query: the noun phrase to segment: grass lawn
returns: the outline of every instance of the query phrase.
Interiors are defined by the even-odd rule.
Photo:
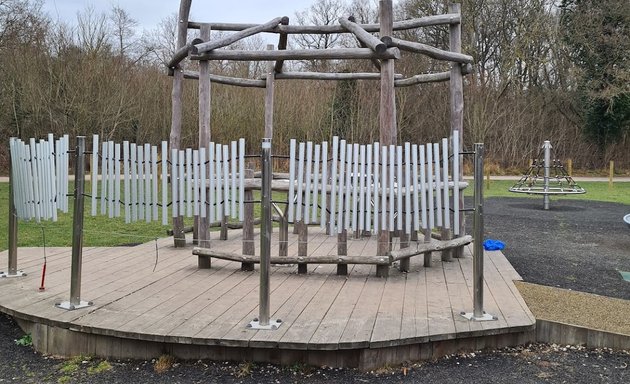
[[[124,224],[124,218],[110,219],[105,216],[98,216],[92,217],[89,213],[91,209],[90,199],[86,198],[84,225],[84,246],[114,246],[147,242],[153,239],[166,236],[166,231],[170,226],[163,226],[158,222],[149,223],[141,222],[129,224]],[[69,199],[70,210],[67,214],[59,213],[58,222],[43,221],[39,224],[34,222],[20,222],[18,232],[18,247],[44,246],[43,236],[45,235],[46,246],[70,246],[72,234],[72,198]],[[587,194],[571,196],[564,196],[560,198],[596,200],[619,203],[630,205],[630,183],[616,183],[611,190],[606,182],[586,182],[579,184],[587,190]],[[8,183],[0,183],[0,238],[0,250],[7,249],[8,230]],[[513,185],[515,181],[492,181],[488,190],[484,180],[484,197],[491,197],[497,196],[538,198],[542,200],[542,196],[509,193],[507,189]],[[472,195],[472,186],[466,190],[466,195]],[[282,200],[282,195],[275,195],[273,199]],[[186,219],[186,225],[192,225],[192,219]],[[254,213],[258,216],[258,209]],[[85,186],[89,188],[89,182]]]

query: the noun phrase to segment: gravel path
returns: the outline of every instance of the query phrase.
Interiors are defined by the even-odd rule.
[[[317,368],[298,366],[283,367],[260,364],[240,364],[203,361],[174,363],[162,373],[155,372],[156,361],[124,361],[106,362],[96,359],[57,359],[40,355],[27,346],[16,345],[23,333],[10,318],[0,314],[0,383],[104,383],[323,383],[333,382],[352,383],[398,383],[402,382],[425,383],[439,382],[460,383],[503,383],[513,381],[521,383],[617,383],[630,382],[630,353],[622,351],[596,350],[575,347],[538,344],[524,347],[445,357],[437,361],[364,373],[346,369]],[[552,201],[550,212],[541,210],[541,201],[522,198],[489,198],[485,206],[486,236],[506,242],[505,255],[527,282],[588,292],[630,300],[630,284],[622,279],[618,271],[630,271],[630,230],[620,221],[624,214],[630,212],[630,208],[619,204],[570,200]]]

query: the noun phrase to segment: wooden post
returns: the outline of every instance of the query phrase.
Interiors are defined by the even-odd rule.
[[[244,205],[243,228],[243,236],[242,251],[243,255],[255,255],[254,230],[254,203],[245,202]],[[254,263],[241,262],[241,271],[254,271]],[[244,199],[247,201],[253,201],[253,191],[247,188],[244,192]],[[247,168],[245,178],[253,178],[253,170]]]
[[[337,254],[341,256],[347,256],[347,230],[343,228],[343,231],[338,234],[337,247]],[[348,274],[348,264],[337,264],[337,275],[344,275],[344,276]]]
[[[611,188],[613,187],[614,169],[614,161],[611,160],[609,166],[609,188]]]
[[[307,257],[308,255],[308,225],[302,220],[297,222],[298,228],[298,256]],[[299,263],[298,266],[298,274],[306,274],[308,269],[306,264]]]
[[[394,60],[390,59],[381,61],[380,107],[379,119],[380,127],[380,142],[382,146],[395,145],[397,142],[396,110],[395,101],[394,73],[395,71]],[[393,32],[393,7],[392,0],[379,0],[379,29],[380,37],[392,36]],[[381,256],[385,256],[389,255],[390,249],[390,235],[389,230],[393,228],[379,230],[377,250],[377,254]],[[389,272],[389,266],[379,266],[377,268],[376,275],[380,277],[387,277]],[[386,198],[386,194],[383,190],[382,198]]]
[[[198,86],[199,96],[199,138],[198,147],[207,149],[211,138],[211,83],[209,75],[209,61],[205,60],[199,61],[199,74],[200,74]],[[199,247],[206,248],[210,248],[210,237],[208,225],[210,219],[208,213],[204,219],[196,215],[194,225],[194,238],[198,240]],[[207,42],[210,38],[210,24],[202,24],[200,28],[200,38]],[[210,257],[203,261],[200,255],[198,259],[198,268],[211,268]],[[202,200],[200,208],[209,211],[206,202]],[[206,180],[209,174],[206,167]]]
[[[404,215],[402,221],[403,219],[402,227],[400,230],[400,249],[409,248],[410,245],[409,240],[409,234],[405,232],[406,219]],[[410,269],[410,258],[406,258],[399,261],[399,270],[402,272],[408,272]],[[404,210],[406,211],[407,207],[405,206]],[[403,214],[403,211],[398,214]]]
[[[275,79],[274,62],[269,62],[268,67],[268,72],[266,77],[265,100],[265,125],[264,138],[273,138],[273,123],[274,101],[274,87]],[[274,46],[271,44],[267,44],[267,50],[273,50]]]
[[[573,160],[569,158],[567,161],[567,172],[568,176],[572,176],[573,165],[572,161]]]
[[[170,149],[180,149],[182,121],[182,100],[183,84],[184,76],[179,64],[174,70],[173,78],[171,130],[169,138]],[[181,0],[178,17],[177,38],[177,50],[186,45],[188,25],[188,21],[192,0]],[[186,244],[185,235],[183,231],[184,224],[182,215],[173,218],[173,225],[174,247],[184,247]],[[177,182],[175,179],[170,182]]]
[[[451,134],[455,131],[459,131],[459,153],[463,152],[464,135],[463,128],[463,106],[464,102],[463,93],[463,86],[462,63],[452,62],[451,65],[450,84],[451,124]],[[450,52],[461,53],[461,23],[449,25],[450,45]],[[459,220],[460,226],[459,231],[460,235],[465,235],[465,215],[463,214],[464,204],[464,195],[462,192],[458,201],[453,204],[459,204],[460,210],[460,216]],[[448,4],[449,13],[454,13],[459,15],[461,12],[461,5],[457,3]],[[463,247],[454,249],[453,254],[454,257],[463,257]],[[460,155],[459,177],[463,181],[463,158]]]

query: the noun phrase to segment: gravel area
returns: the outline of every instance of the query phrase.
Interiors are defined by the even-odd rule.
[[[326,383],[331,382],[354,383],[398,383],[402,382],[425,383],[439,382],[460,383],[502,383],[512,381],[523,383],[615,383],[630,382],[630,352],[539,344],[515,348],[448,356],[432,362],[391,367],[371,372],[295,365],[286,367],[262,364],[199,361],[195,362],[159,361],[106,361],[88,358],[60,359],[35,353],[30,347],[16,344],[25,335],[10,318],[0,314],[0,383],[126,383]],[[576,295],[568,290],[587,292],[624,300],[613,300],[622,310],[628,310],[630,295],[630,283],[623,280],[618,271],[630,271],[630,230],[622,222],[622,216],[630,211],[630,207],[619,204],[571,200],[553,200],[549,211],[541,210],[542,201],[523,198],[489,198],[485,205],[486,237],[502,240],[507,246],[504,253],[526,282],[546,286],[541,288],[530,283],[526,299],[530,303],[538,303],[543,310],[563,312],[565,307],[575,307],[578,314],[580,306],[591,306],[592,295]],[[568,296],[587,300],[579,303],[566,302]],[[621,327],[627,326],[623,316],[619,321]],[[549,291],[550,287],[557,287],[565,289]],[[598,296],[595,300],[600,301],[606,297]]]

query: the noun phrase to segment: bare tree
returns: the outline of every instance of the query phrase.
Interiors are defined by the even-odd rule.
[[[134,38],[136,34],[136,27],[138,26],[138,22],[134,19],[122,8],[118,5],[113,5],[109,17],[111,25],[113,37],[115,38],[117,50],[121,59],[124,59],[128,50],[133,49],[136,44],[136,42]]]

